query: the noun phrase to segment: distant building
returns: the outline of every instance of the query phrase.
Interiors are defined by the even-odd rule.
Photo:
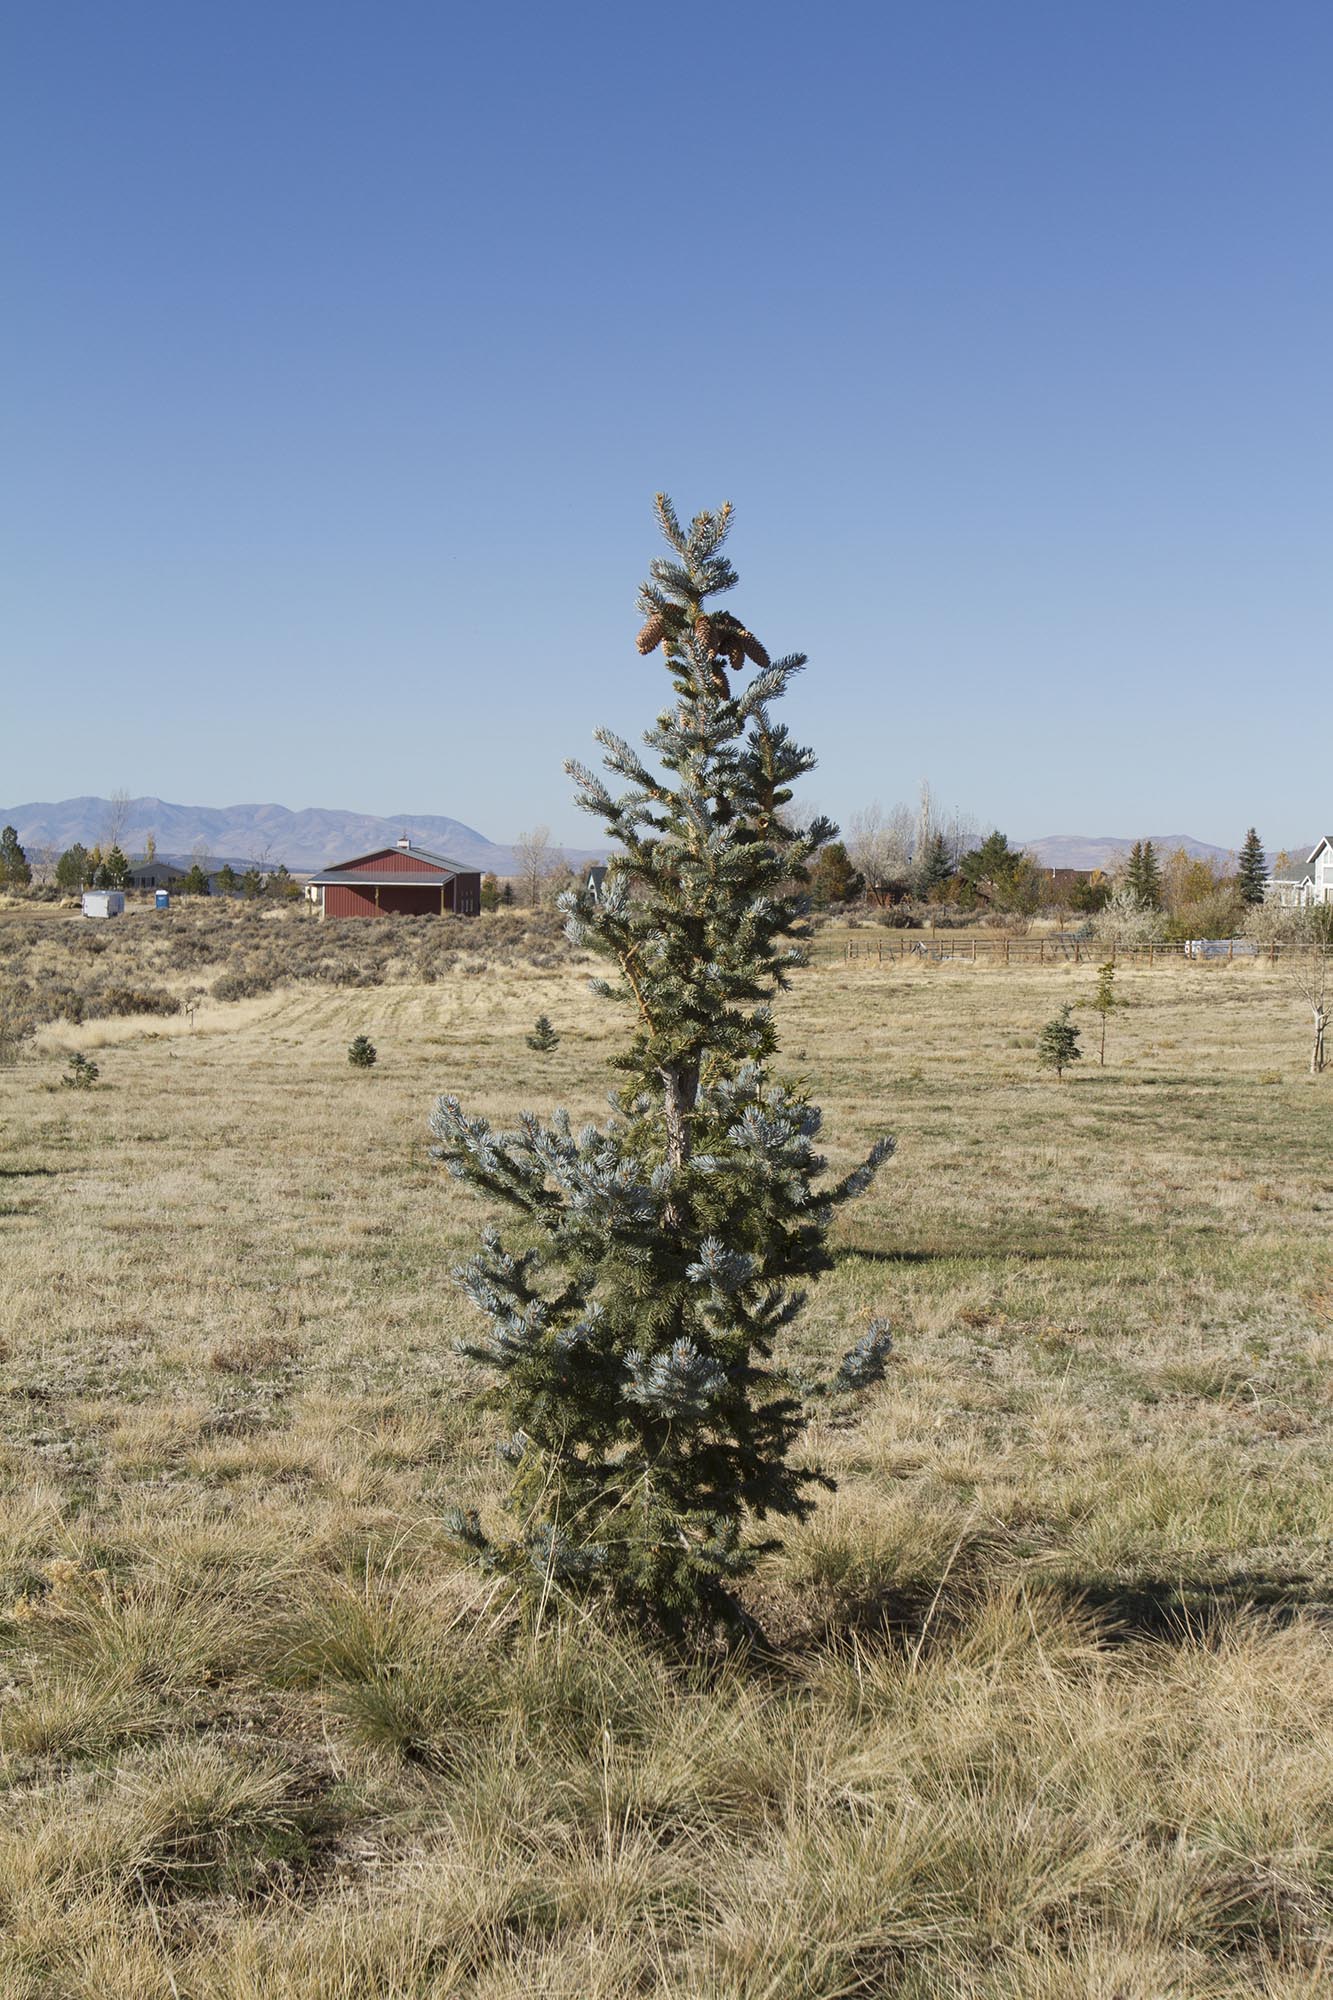
[[[1065,902],[1077,887],[1088,884],[1101,874],[1101,870],[1088,870],[1065,867],[1044,867],[1037,870],[1044,888],[1051,902]]]
[[[607,865],[597,864],[590,867],[585,884],[585,891],[595,901],[600,901],[607,873]]]
[[[1271,877],[1265,891],[1267,899],[1288,907],[1303,907],[1314,904],[1333,904],[1333,836],[1327,835],[1320,840],[1307,858],[1302,868],[1287,875]]]
[[[88,918],[105,919],[121,915],[125,909],[125,896],[121,890],[89,890],[82,893],[82,914]]]
[[[479,915],[481,874],[447,858],[415,847],[405,834],[394,846],[382,848],[314,875],[307,886],[306,893],[324,918],[370,918],[393,915]]]
[[[151,861],[146,861],[130,866],[126,885],[131,889],[148,891],[175,888],[184,877],[186,870],[155,856]]]

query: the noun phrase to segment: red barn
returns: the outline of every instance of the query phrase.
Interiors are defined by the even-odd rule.
[[[413,847],[406,834],[396,844],[337,865],[312,878],[308,888],[319,895],[321,916],[331,918],[456,914],[475,916],[480,910],[480,874],[444,857]]]

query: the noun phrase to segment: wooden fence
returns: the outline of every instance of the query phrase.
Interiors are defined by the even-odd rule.
[[[988,936],[969,933],[897,933],[875,939],[853,940],[814,955],[835,961],[886,964],[923,960],[933,962],[960,961],[993,965],[1118,964],[1151,967],[1176,964],[1252,963],[1260,959],[1274,964],[1281,957],[1306,956],[1312,947],[1273,944],[1260,947],[1243,940],[1220,941],[1217,948],[1206,953],[1193,952],[1185,942],[1159,943],[1129,948],[1094,939],[1056,934],[1033,937]]]

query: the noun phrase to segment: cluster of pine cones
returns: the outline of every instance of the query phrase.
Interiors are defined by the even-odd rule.
[[[692,622],[695,641],[709,656],[726,655],[733,671],[739,671],[747,657],[757,667],[767,668],[770,663],[768,653],[759,640],[730,613],[721,612],[710,615],[700,612]],[[637,637],[637,651],[644,656],[660,644],[668,656],[684,631],[685,615],[683,611],[670,618],[662,613],[655,614],[643,627]]]

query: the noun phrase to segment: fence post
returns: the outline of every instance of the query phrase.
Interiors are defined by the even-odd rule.
[[[1007,936],[1004,941],[1004,962],[1007,967],[1010,961],[1009,940]]]
[[[1039,962],[1044,964],[1045,960],[1044,955],[1044,937],[1039,940]]]
[[[1075,951],[1074,960],[1076,965],[1081,962],[1080,951],[1080,943],[1078,939],[1075,939]]]

